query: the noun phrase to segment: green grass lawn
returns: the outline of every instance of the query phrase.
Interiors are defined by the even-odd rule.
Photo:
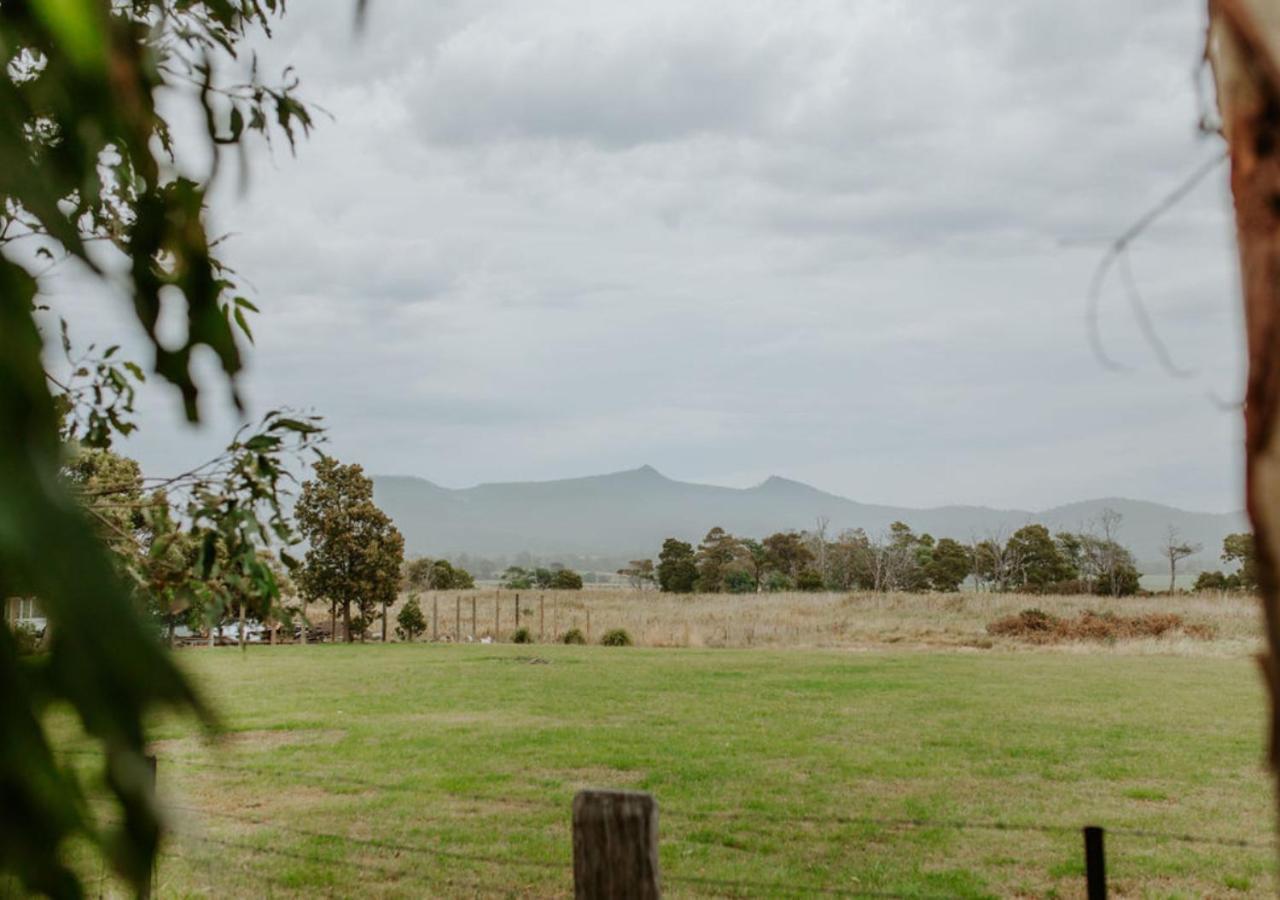
[[[1098,653],[926,653],[609,649],[601,647],[374,645],[201,650],[179,656],[221,710],[233,739],[210,749],[184,721],[157,727],[161,795],[172,806],[176,829],[159,867],[158,895],[563,895],[571,892],[570,800],[581,786],[647,789],[658,797],[664,885],[670,896],[788,896],[820,893],[925,896],[1075,896],[1083,890],[1082,824],[1106,825],[1113,892],[1133,896],[1232,896],[1275,894],[1269,783],[1262,769],[1263,701],[1254,665],[1247,660]],[[1217,844],[1120,833],[1124,829],[1194,835]]]

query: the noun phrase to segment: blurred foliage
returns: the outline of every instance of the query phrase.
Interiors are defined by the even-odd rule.
[[[217,611],[234,592],[272,598],[278,589],[260,555],[267,539],[288,533],[278,505],[285,453],[316,441],[317,423],[274,412],[241,434],[218,459],[165,483],[149,484],[129,461],[109,453],[113,437],[131,432],[135,387],[144,367],[118,357],[116,347],[77,361],[65,321],[60,336],[66,364],[51,364],[39,326],[50,317],[40,303],[40,280],[51,267],[73,260],[108,287],[126,293],[153,355],[152,370],[178,390],[187,420],[198,419],[198,388],[191,369],[192,352],[203,346],[216,358],[239,406],[235,383],[254,305],[240,291],[205,228],[205,198],[226,154],[252,133],[282,136],[291,145],[311,128],[311,115],[295,97],[296,81],[287,70],[277,85],[261,81],[256,60],[240,59],[240,45],[252,29],[267,30],[284,6],[280,0],[10,0],[0,4],[0,377],[0,597],[37,596],[48,618],[47,652],[20,658],[14,632],[0,627],[0,879],[17,879],[24,889],[67,898],[84,893],[63,855],[68,839],[77,835],[102,849],[119,873],[138,883],[150,868],[160,829],[144,756],[145,715],[161,705],[213,716],[148,631],[142,608],[186,604]],[[69,708],[104,751],[104,779],[117,807],[98,821],[74,772],[57,760],[42,721],[53,706]],[[170,109],[195,109],[212,164],[197,178],[179,168],[173,134],[155,99],[164,92]],[[157,337],[162,303],[185,319],[185,335],[176,341]],[[227,70],[243,73],[239,82],[218,77]]]

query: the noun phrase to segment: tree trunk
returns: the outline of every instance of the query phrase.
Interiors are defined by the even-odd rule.
[[[1248,371],[1244,411],[1245,436],[1246,506],[1255,536],[1259,599],[1263,607],[1266,649],[1260,660],[1271,707],[1269,760],[1274,773],[1280,771],[1280,475],[1280,321],[1280,52],[1280,8],[1263,0],[1211,0],[1207,54],[1215,78],[1222,130],[1230,153],[1230,179],[1235,211],[1247,347]]]
[[[173,649],[175,642],[175,624],[173,616],[171,614],[168,621],[168,646]]]
[[[383,602],[382,609],[382,642],[385,644],[388,638],[387,631],[387,615],[388,605]]]
[[[344,642],[349,643],[353,643],[353,639],[351,629],[350,600],[346,600],[343,605]]]
[[[1170,562],[1170,583],[1169,592],[1171,596],[1174,593],[1176,585],[1176,563],[1172,556]]]
[[[308,641],[308,622],[306,612],[307,604],[303,602],[300,608],[301,628],[300,632],[302,645],[307,645]]]
[[[245,623],[245,605],[242,599],[239,603],[239,629],[238,636],[240,650],[244,651],[246,646]]]

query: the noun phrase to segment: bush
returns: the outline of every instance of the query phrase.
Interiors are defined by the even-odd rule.
[[[807,592],[815,592],[823,590],[824,584],[821,574],[813,570],[806,570],[801,572],[796,581],[796,586],[797,590]]]
[[[602,646],[632,646],[633,642],[628,632],[624,629],[613,629],[606,632],[601,639]]]
[[[408,600],[397,616],[397,623],[396,633],[397,637],[403,640],[413,641],[419,635],[425,631],[426,622],[416,596]]]
[[[754,593],[756,589],[755,579],[747,572],[742,570],[731,570],[724,576],[724,587],[727,592],[734,594]]]
[[[576,628],[572,628],[562,636],[562,643],[567,644],[573,644],[584,645],[586,641],[582,631]]]
[[[534,642],[533,637],[529,629],[524,627],[517,628],[512,636],[512,642],[518,644],[529,644]]]
[[[549,586],[554,589],[565,590],[581,590],[583,586],[583,578],[577,573],[568,569],[561,569],[552,573]]]
[[[1040,644],[1077,640],[1109,641],[1138,638],[1158,638],[1177,633],[1197,639],[1210,639],[1215,635],[1211,625],[1186,623],[1180,615],[1165,613],[1151,613],[1130,617],[1120,616],[1110,612],[1098,613],[1088,609],[1075,618],[1056,617],[1038,609],[1023,609],[1019,614],[1002,618],[988,624],[987,631],[993,635],[1013,637]]]

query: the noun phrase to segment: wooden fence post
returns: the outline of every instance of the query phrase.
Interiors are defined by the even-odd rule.
[[[495,593],[495,617],[494,634],[493,638],[494,642],[498,642],[500,633],[500,594]]]
[[[459,595],[456,598],[455,623],[455,642],[461,643],[461,599]]]
[[[544,604],[545,596],[540,594],[539,601],[539,642],[545,642],[545,623]]]
[[[438,596],[433,596],[432,619],[432,641],[434,642],[438,641],[439,634],[438,631]]]
[[[1096,826],[1086,826],[1083,830],[1085,849],[1087,892],[1087,900],[1107,900],[1107,889],[1105,869],[1104,838],[1104,828]]]
[[[156,871],[156,862],[153,857],[152,865],[145,875],[143,883],[139,887],[138,896],[140,900],[151,900]],[[148,772],[153,799],[156,793],[157,771],[157,757],[152,754],[144,756]]]
[[[589,645],[592,641],[592,637],[591,616],[589,608],[586,608],[586,641]]]
[[[477,628],[477,603],[475,595],[471,596],[471,631],[473,640],[478,640],[479,638]]]
[[[572,809],[572,830],[575,894],[576,900],[647,900],[660,897],[657,805],[653,796],[644,792],[604,790],[582,790],[574,797]]]
[[[514,601],[515,628],[519,629],[521,624],[520,621],[520,596],[518,592],[515,594]]]

